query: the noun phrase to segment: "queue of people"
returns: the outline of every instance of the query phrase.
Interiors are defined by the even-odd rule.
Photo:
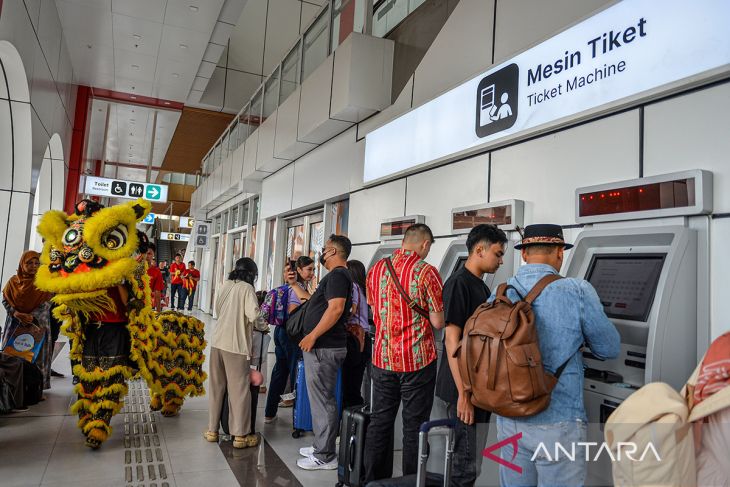
[[[285,285],[268,292],[263,300],[257,300],[253,289],[259,271],[252,259],[240,259],[215,298],[218,321],[212,338],[209,427],[204,436],[209,441],[217,441],[224,396],[230,405],[229,426],[235,448],[253,447],[260,442],[250,422],[253,406],[251,387],[262,379],[251,371],[253,329],[264,331],[272,325],[276,357],[267,398],[264,423],[274,423],[281,408],[299,400],[294,393],[298,379],[305,382],[312,417],[313,445],[301,448],[297,466],[306,470],[334,470],[339,467],[336,440],[340,430],[340,409],[369,403],[370,420],[364,441],[363,483],[391,478],[393,471],[393,433],[398,409],[402,406],[403,430],[402,473],[415,474],[419,459],[418,436],[420,426],[430,418],[434,400],[442,401],[448,418],[456,421],[451,486],[474,486],[479,475],[491,415],[495,413],[498,438],[501,442],[522,433],[518,449],[508,442],[501,453],[523,472],[500,465],[501,486],[536,485],[579,486],[585,484],[586,460],[576,456],[543,461],[537,453],[540,444],[567,446],[586,441],[587,417],[582,395],[583,379],[581,348],[585,343],[596,358],[607,360],[619,356],[620,335],[606,315],[596,291],[586,280],[559,277],[565,251],[571,248],[558,225],[529,225],[516,247],[525,262],[501,289],[488,289],[483,275],[496,272],[503,262],[508,236],[494,225],[477,225],[466,239],[468,259],[444,284],[436,268],[425,262],[435,238],[427,225],[417,223],[406,230],[401,247],[366,271],[363,263],[349,259],[352,246],[346,236],[330,235],[318,260],[328,272],[313,290],[314,261],[305,255],[286,264]],[[530,326],[534,327],[542,370],[555,381],[548,389],[549,402],[531,414],[501,415],[475,404],[473,384],[469,384],[459,363],[465,328],[478,309],[500,300],[511,304],[527,300],[531,306]],[[303,337],[294,339],[286,325],[296,313],[303,328]],[[437,369],[437,349],[434,329],[444,329],[442,361]],[[362,392],[366,374],[372,387],[372,401]],[[303,377],[297,377],[297,363],[303,361]]]

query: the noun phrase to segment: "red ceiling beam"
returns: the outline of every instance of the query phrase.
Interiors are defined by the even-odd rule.
[[[86,146],[86,141],[87,125],[90,119],[89,113],[91,106],[91,88],[84,86],[78,86],[72,135],[71,146],[69,156],[69,167],[67,180],[64,206],[66,213],[73,213],[78,195],[80,191],[80,179]]]
[[[141,95],[121,92],[107,89],[97,88],[92,88],[92,98],[103,99],[120,103],[129,104],[161,109],[180,111],[184,108],[184,103]]]

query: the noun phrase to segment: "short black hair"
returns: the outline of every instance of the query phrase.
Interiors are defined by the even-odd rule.
[[[351,252],[352,246],[351,242],[348,237],[341,235],[331,234],[328,240],[342,253],[345,259],[349,258]]]
[[[314,260],[308,256],[301,256],[296,259],[296,268],[298,269],[302,269],[314,263]]]
[[[187,263],[190,264],[195,265],[195,261],[191,260]]]
[[[156,246],[155,244],[150,242],[151,243],[147,243],[147,247],[148,251],[150,249],[154,252],[156,252]]]
[[[410,243],[418,243],[428,239],[433,244],[435,240],[432,231],[428,225],[421,223],[416,223],[408,227],[404,235],[404,241]]]
[[[183,255],[182,257],[182,254],[178,253],[176,254],[175,254],[174,258],[180,257],[182,260]]]
[[[506,244],[508,240],[506,235],[503,230],[499,229],[496,225],[490,224],[479,224],[470,231],[467,238],[466,245],[469,253],[471,253],[478,244],[484,242],[490,245],[495,244]]]

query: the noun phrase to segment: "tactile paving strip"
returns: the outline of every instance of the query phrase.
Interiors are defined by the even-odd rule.
[[[121,412],[124,416],[124,457],[125,481],[128,487],[171,487],[170,482],[174,485],[174,481],[169,479],[165,462],[165,457],[158,429],[159,419],[159,413],[149,411],[149,390],[143,380],[128,381],[128,393],[125,399],[125,405]]]

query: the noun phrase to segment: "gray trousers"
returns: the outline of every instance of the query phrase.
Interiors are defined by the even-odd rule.
[[[338,370],[344,361],[347,351],[346,347],[340,348],[326,348],[314,349],[310,352],[303,352],[306,382],[310,403],[314,436],[314,456],[322,461],[329,462],[336,458],[336,438],[338,433],[339,417],[335,393]]]

